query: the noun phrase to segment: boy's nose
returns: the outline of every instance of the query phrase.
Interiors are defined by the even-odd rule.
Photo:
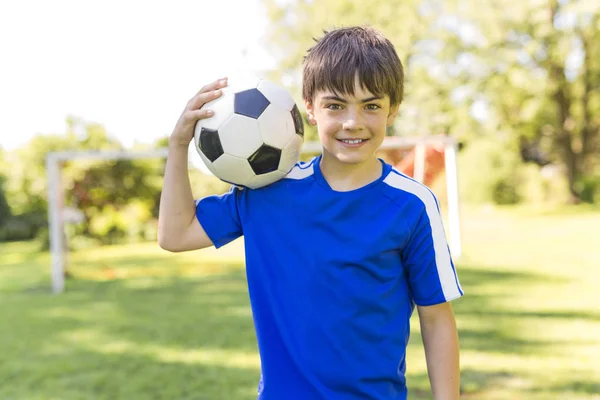
[[[343,129],[346,130],[352,131],[359,130],[363,129],[363,126],[359,119],[358,115],[354,114],[349,114],[343,124]]]

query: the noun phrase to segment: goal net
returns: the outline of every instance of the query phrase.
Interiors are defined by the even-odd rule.
[[[454,258],[461,257],[461,243],[456,153],[457,147],[455,141],[448,136],[431,136],[415,138],[386,137],[377,155],[392,165],[401,172],[430,187],[434,192],[439,201],[450,249]],[[61,167],[65,162],[81,160],[95,161],[151,159],[164,159],[167,155],[167,148],[148,151],[81,151],[55,152],[47,154],[46,163],[48,178],[48,213],[52,290],[56,294],[65,290],[65,273],[69,248],[66,242],[65,225],[70,222],[81,220],[81,216],[72,208],[65,207],[65,192],[61,180]],[[319,142],[304,142],[301,158],[306,159],[320,153],[322,149]],[[211,174],[194,151],[190,151],[190,164],[202,173]]]

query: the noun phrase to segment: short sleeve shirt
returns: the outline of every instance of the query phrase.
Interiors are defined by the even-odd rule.
[[[437,200],[429,189],[382,161],[382,176],[377,180],[351,192],[338,192],[331,188],[320,172],[320,156],[306,163],[298,163],[284,179],[263,188],[253,190],[234,187],[225,195],[202,198],[196,205],[197,218],[215,245],[219,247],[243,235],[245,244],[247,281],[261,360],[260,400],[299,399],[355,400],[362,399],[406,399],[405,356],[410,330],[410,318],[415,305],[428,306],[450,301],[463,295],[447,243]]]

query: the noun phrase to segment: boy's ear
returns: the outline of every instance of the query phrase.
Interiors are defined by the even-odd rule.
[[[392,126],[396,117],[398,113],[399,108],[399,104],[390,107],[390,111],[387,118],[387,127],[388,127]]]
[[[314,110],[314,106],[313,102],[305,99],[304,101],[305,107],[307,114],[308,120],[311,125],[316,125],[316,120]]]

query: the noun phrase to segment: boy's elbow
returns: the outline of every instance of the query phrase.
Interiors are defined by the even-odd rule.
[[[174,253],[182,252],[186,250],[185,249],[179,248],[170,243],[166,243],[159,241],[159,246],[164,250]]]
[[[171,251],[169,246],[166,242],[159,240],[158,241],[159,247],[164,250],[169,251]]]
[[[159,233],[158,240],[158,244],[160,248],[164,250],[171,251],[170,248],[169,244]]]
[[[177,252],[181,251],[176,248],[175,243],[173,240],[168,239],[169,235],[166,235],[159,230],[158,235],[158,246],[164,250],[171,252]]]

